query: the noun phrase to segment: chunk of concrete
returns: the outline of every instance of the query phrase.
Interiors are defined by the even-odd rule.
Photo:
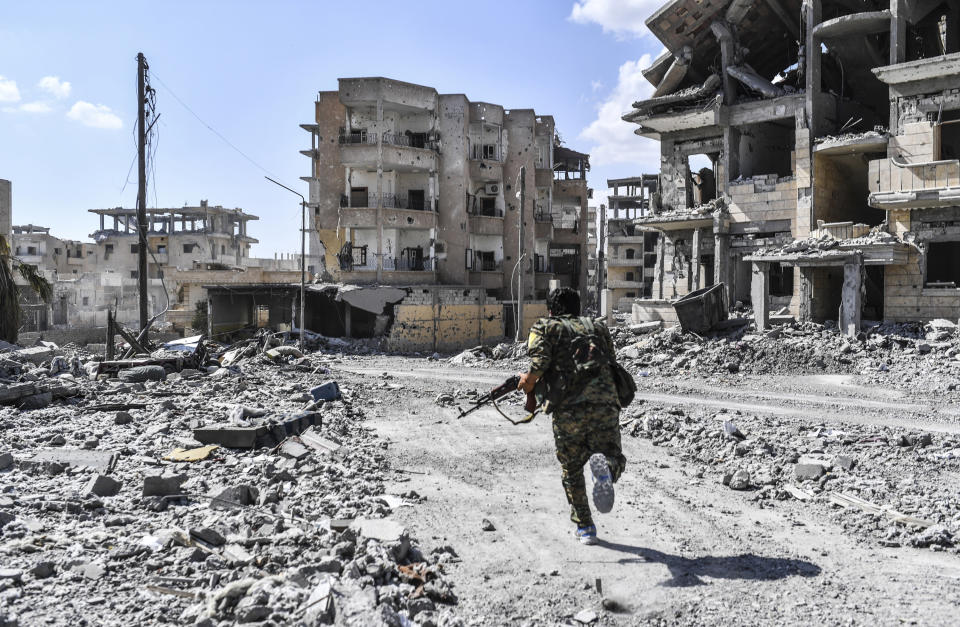
[[[169,496],[181,494],[181,485],[188,477],[184,474],[166,474],[164,475],[149,475],[144,478],[142,496]]]
[[[226,541],[223,535],[214,529],[207,527],[199,527],[197,528],[190,528],[190,534],[191,536],[213,546],[222,546]]]
[[[406,533],[405,527],[397,522],[387,519],[371,519],[359,518],[353,522],[352,528],[356,529],[361,536],[371,539],[386,543],[400,541]]]
[[[319,452],[337,457],[339,456],[341,448],[339,444],[319,435],[318,431],[311,427],[301,434],[300,439],[302,443]]]
[[[853,457],[845,455],[839,455],[834,460],[835,464],[842,469],[848,471],[852,469],[855,465],[856,461]]]
[[[825,470],[824,465],[808,463],[795,464],[794,473],[796,480],[800,481],[809,480],[814,480],[818,479],[825,474]]]
[[[166,371],[163,366],[155,365],[146,365],[123,369],[118,374],[118,378],[122,381],[132,383],[138,383],[150,381],[162,381],[166,379]]]
[[[10,452],[5,452],[0,455],[0,470],[4,470],[11,467],[14,462],[14,458]]]
[[[259,495],[258,491],[255,487],[244,484],[234,486],[215,492],[210,501],[210,507],[214,509],[233,509],[238,507],[251,505],[256,503]]]
[[[731,478],[729,483],[729,487],[734,490],[747,490],[750,486],[751,477],[748,471],[741,469],[734,473]]]
[[[328,381],[311,389],[310,393],[313,397],[315,401],[329,401],[340,400],[342,397],[340,389],[338,385],[335,381]]]
[[[102,497],[108,497],[117,495],[122,487],[122,483],[110,477],[101,474],[97,474],[90,479],[83,491],[83,495],[94,495]]]
[[[52,403],[53,397],[51,392],[42,392],[40,393],[27,396],[21,399],[19,407],[22,410],[33,410],[42,409],[48,406]]]
[[[285,440],[279,451],[286,456],[298,460],[309,455],[310,451],[297,437]]]
[[[32,363],[38,365],[48,360],[57,355],[62,355],[62,351],[49,346],[32,346],[15,351],[9,356],[18,361]]]
[[[128,424],[133,422],[133,418],[131,414],[125,411],[120,411],[115,414],[114,423],[116,425],[123,425]]]
[[[49,463],[57,463],[62,465],[88,469],[103,473],[109,473],[115,465],[118,458],[118,452],[106,450],[88,450],[68,448],[54,448],[52,449],[43,449],[37,452],[30,458],[23,462],[24,466],[29,467],[38,465],[42,466]]]

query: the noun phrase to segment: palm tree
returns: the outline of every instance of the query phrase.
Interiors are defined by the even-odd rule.
[[[30,288],[45,302],[49,302],[52,296],[52,286],[39,272],[36,266],[23,263],[16,257],[11,254],[10,246],[4,236],[0,234],[0,339],[12,343],[16,343],[20,324],[21,310],[19,299],[21,288],[14,280],[14,271],[18,272]]]

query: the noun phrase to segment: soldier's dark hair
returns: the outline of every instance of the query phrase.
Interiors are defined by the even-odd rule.
[[[550,292],[547,299],[547,306],[550,314],[554,316],[567,315],[579,316],[581,312],[581,304],[580,297],[578,292],[569,287],[560,287]]]

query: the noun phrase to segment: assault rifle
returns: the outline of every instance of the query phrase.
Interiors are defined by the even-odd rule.
[[[523,424],[532,421],[538,410],[537,404],[534,393],[527,393],[524,408],[529,414],[521,420],[513,420],[499,408],[497,401],[517,390],[520,379],[519,374],[510,377],[503,383],[482,395],[475,401],[471,407],[465,410],[461,409],[458,419],[463,417],[491,403],[497,411],[506,419],[514,425]]]

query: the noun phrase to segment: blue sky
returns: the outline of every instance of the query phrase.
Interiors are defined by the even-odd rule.
[[[264,181],[264,171],[229,147],[175,100],[173,94],[260,166],[305,194],[309,160],[297,151],[309,146],[309,135],[297,126],[310,120],[316,91],[336,88],[337,77],[379,75],[432,86],[442,93],[464,93],[470,98],[553,115],[567,146],[593,154],[589,183],[601,201],[607,178],[657,171],[657,144],[636,137],[618,117],[634,100],[648,96],[652,89],[639,74],[663,48],[642,28],[659,0],[580,0],[492,1],[479,5],[444,0],[271,2],[127,2],[6,2],[0,28],[0,177],[14,181],[14,223],[50,226],[59,237],[85,239],[98,225],[89,208],[136,205],[136,171],[126,179],[134,154],[136,52],[145,53],[155,79],[159,134],[149,206],[180,206],[204,199],[229,207],[240,207],[261,217],[250,229],[261,242],[252,252],[259,257],[298,250],[298,198]]]

